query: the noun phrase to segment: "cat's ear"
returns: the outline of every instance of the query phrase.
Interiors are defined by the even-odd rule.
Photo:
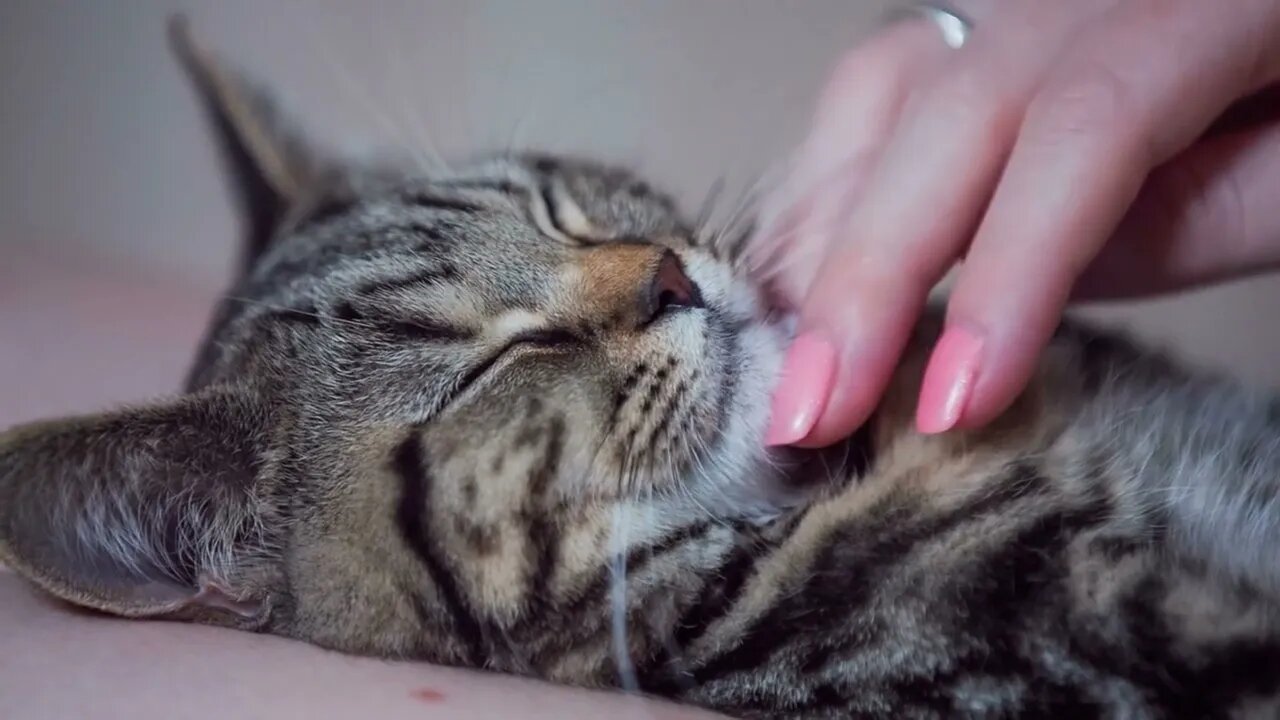
[[[268,413],[256,393],[240,387],[210,388],[165,404],[111,413],[29,424],[0,434],[0,561],[52,594],[79,605],[125,616],[172,616],[249,626],[262,619],[269,569],[270,527],[275,526],[263,501],[260,481],[269,452],[267,444]]]
[[[202,107],[212,126],[240,209],[248,225],[250,247],[246,253],[252,259],[264,248],[290,209],[310,199],[327,176],[332,174],[339,163],[305,135],[299,124],[289,117],[272,94],[232,67],[199,42],[184,16],[176,15],[169,19],[169,42],[196,90]]]

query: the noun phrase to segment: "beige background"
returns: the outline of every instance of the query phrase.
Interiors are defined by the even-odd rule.
[[[195,0],[182,4],[142,0],[3,0],[0,7],[0,325],[0,424],[54,412],[90,409],[174,389],[234,254],[234,223],[193,98],[166,51],[163,28],[167,12],[183,6],[209,42],[275,86],[326,138],[347,143],[404,144],[453,156],[484,147],[537,146],[591,153],[634,164],[696,206],[715,179],[722,176],[734,191],[776,163],[801,135],[812,99],[836,55],[870,31],[885,3],[852,0],[510,1],[443,2],[304,0]],[[1271,278],[1106,314],[1134,322],[1144,334],[1177,345],[1199,360],[1229,368],[1254,381],[1280,386],[1279,278]]]

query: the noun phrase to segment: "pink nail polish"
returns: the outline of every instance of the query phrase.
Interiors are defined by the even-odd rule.
[[[807,332],[798,336],[789,349],[783,366],[781,379],[773,394],[770,423],[765,439],[766,446],[790,445],[805,438],[817,422],[825,408],[835,376],[837,354],[833,345],[815,332]]]
[[[925,373],[917,413],[916,427],[921,433],[930,434],[942,433],[952,429],[959,421],[969,400],[980,368],[984,340],[982,336],[964,327],[952,326],[947,328],[936,345]]]

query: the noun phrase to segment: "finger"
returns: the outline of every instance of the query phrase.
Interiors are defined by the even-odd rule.
[[[1280,207],[1275,203],[1274,188],[1280,187],[1280,123],[1276,122],[1201,141],[1152,174],[1113,236],[1073,287],[1072,299],[1115,299],[1147,296],[1250,275],[1280,267]]]
[[[789,427],[790,433],[774,432],[773,437],[793,436],[808,427],[800,446],[823,446],[849,434],[871,414],[890,377],[930,289],[958,256],[997,177],[1031,88],[1045,66],[1054,43],[1064,43],[1081,20],[1058,4],[1011,5],[1006,13],[979,20],[968,45],[949,56],[948,67],[920,98],[911,102],[862,195],[825,244],[837,249],[823,260],[802,306],[800,332],[807,338],[817,338],[829,345],[837,360],[823,397],[807,396],[819,386],[782,383],[775,392],[791,401],[775,414],[774,424]],[[1023,26],[1034,22],[1043,29],[1038,33],[1027,32]],[[802,377],[797,368],[784,377]],[[790,356],[788,369],[800,361]]]
[[[1236,3],[1230,16],[1196,0],[1121,4],[1075,44],[1029,107],[1010,161],[960,274],[949,305],[947,328],[926,372],[916,424],[925,432],[982,426],[1004,411],[1025,385],[1039,355],[1055,328],[1074,282],[1112,233],[1151,169],[1191,143],[1231,101],[1264,84],[1263,70],[1274,72],[1276,50],[1259,28],[1275,29],[1278,10],[1267,3]]]
[[[948,49],[940,42],[935,29],[919,24],[893,25],[844,57],[830,76],[815,111],[811,133],[798,151],[786,180],[764,201],[757,230],[746,247],[748,266],[762,279],[771,282],[789,304],[797,306],[827,250],[812,228],[828,226],[839,202],[826,188],[841,196],[855,193],[865,179],[866,171],[900,115],[901,107],[921,77],[942,62]]]

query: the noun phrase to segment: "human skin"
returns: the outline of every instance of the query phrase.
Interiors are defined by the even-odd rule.
[[[390,662],[344,655],[276,637],[187,624],[119,619],[78,611],[48,598],[0,566],[0,717],[9,720],[116,720],[225,720],[229,718],[378,718],[382,720],[517,718],[524,720],[609,717],[619,720],[693,720],[718,716],[651,700],[566,688],[513,677],[406,662]]]
[[[952,5],[973,20],[974,32],[959,51],[945,46],[937,29],[924,20],[895,25],[849,53],[833,72],[792,172],[770,201],[747,253],[782,303],[797,311],[799,333],[776,394],[769,443],[819,447],[853,432],[873,411],[931,288],[959,261],[944,331],[925,372],[916,425],[926,434],[979,427],[997,417],[1021,391],[1069,300],[1151,295],[1280,268],[1280,209],[1273,197],[1280,180],[1280,126],[1274,90],[1280,77],[1280,4],[1267,0],[1075,0],[1066,3],[1017,0],[955,0]]]

